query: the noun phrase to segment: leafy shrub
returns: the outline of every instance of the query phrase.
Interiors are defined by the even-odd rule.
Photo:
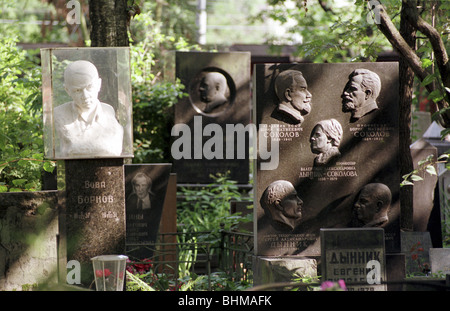
[[[26,52],[21,50],[16,45],[17,37],[0,38],[0,117],[0,173],[0,192],[30,190],[41,190],[41,175],[43,170],[51,172],[54,167],[54,163],[44,160],[43,147],[43,127],[41,107],[40,68],[37,64],[31,61]]]

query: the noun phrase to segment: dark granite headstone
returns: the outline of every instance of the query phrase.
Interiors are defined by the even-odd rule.
[[[243,184],[248,183],[249,175],[248,134],[241,130],[234,129],[235,124],[244,127],[250,123],[251,115],[250,80],[250,53],[244,52],[215,53],[211,52],[177,52],[168,53],[165,75],[168,79],[179,79],[189,96],[179,100],[175,107],[174,126],[172,130],[172,154],[175,172],[179,183],[194,183],[198,184],[213,182],[209,174],[224,173],[229,172],[229,178]],[[209,79],[216,81],[218,87],[216,98],[206,94],[208,89],[214,88]],[[245,140],[240,142],[241,137]],[[232,126],[231,130],[227,125]]]
[[[81,287],[89,287],[94,279],[91,258],[100,255],[125,254],[125,188],[123,159],[87,159],[85,160],[72,160],[58,161],[58,189],[61,195],[59,205],[66,215],[67,249],[67,260],[77,260],[81,267]]]
[[[400,220],[399,193],[400,175],[398,161],[398,63],[351,63],[346,64],[272,64],[256,65],[254,71],[254,85],[255,91],[254,120],[258,127],[259,147],[263,143],[267,143],[267,150],[279,148],[278,167],[264,170],[262,165],[273,159],[265,160],[259,155],[255,163],[255,221],[257,225],[257,255],[296,255],[315,256],[320,255],[319,228],[356,228],[366,226],[382,226],[385,231],[387,252],[396,252],[400,250]],[[375,109],[365,114],[360,110],[354,113],[342,107],[342,96],[353,71],[362,68],[367,69],[377,74],[381,83],[381,88],[364,94],[378,94]],[[356,213],[355,205],[362,189],[369,184],[377,184],[369,193],[374,194],[376,189],[386,188],[385,193],[392,195],[383,199],[389,207],[387,215],[380,215],[380,224]],[[276,206],[274,198],[283,190],[269,190],[275,181],[286,181],[293,186],[302,205],[293,215],[282,215],[280,206]],[[301,72],[304,79],[298,78],[299,93],[294,93],[295,85],[286,91],[289,80],[280,78],[288,72],[295,73]],[[302,98],[295,103],[299,108],[293,108],[287,97],[295,100],[296,95]],[[328,148],[328,152],[321,154],[320,138]],[[324,139],[323,132],[327,133],[328,139]]]
[[[230,212],[232,215],[238,213],[242,217],[247,219],[251,217],[252,219],[253,211],[253,203],[248,201],[236,201],[232,200],[234,201],[230,201]],[[238,225],[238,230],[242,230],[248,232],[253,232],[253,222],[252,220],[250,221],[244,221]]]
[[[402,282],[406,277],[406,273],[405,254],[401,253],[386,253],[386,273],[388,282],[387,287],[387,291],[401,291],[403,287]]]
[[[166,265],[159,265],[157,272],[162,273],[173,274],[177,273],[177,267],[171,264],[177,260],[177,202],[177,177],[175,173],[171,173],[168,182],[161,219],[159,232],[160,242],[158,249],[158,260],[161,262],[166,262]]]
[[[384,235],[384,230],[381,228],[346,228],[342,229],[321,229],[320,233],[321,237],[322,280],[337,281],[341,279],[345,281],[347,289],[353,291],[381,291],[386,290],[386,259]]]
[[[156,242],[159,229],[170,172],[172,164],[131,164],[125,166],[125,171],[126,181],[125,185],[126,201],[126,232],[127,254],[134,258],[143,259],[152,257],[154,250],[154,243]]]

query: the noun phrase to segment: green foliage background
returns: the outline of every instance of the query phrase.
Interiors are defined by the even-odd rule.
[[[54,166],[52,162],[44,160],[42,135],[43,129],[41,105],[40,78],[40,69],[29,57],[25,52],[18,49],[16,45],[17,41],[17,36],[0,37],[0,62],[1,66],[0,87],[0,126],[1,130],[0,135],[0,192],[30,190],[39,190],[41,186],[41,175],[44,170],[51,172]]]

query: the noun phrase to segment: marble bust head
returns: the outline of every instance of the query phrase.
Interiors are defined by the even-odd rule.
[[[114,108],[108,104],[100,102],[98,95],[102,86],[102,82],[95,65],[88,61],[82,60],[71,62],[64,71],[64,86],[67,93],[73,101],[54,107],[54,115],[53,115],[57,145],[56,152],[57,157],[70,158],[111,157],[120,156],[122,152],[123,138],[123,128],[117,120]]]

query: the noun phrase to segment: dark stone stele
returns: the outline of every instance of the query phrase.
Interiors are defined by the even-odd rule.
[[[400,211],[399,194],[400,174],[398,162],[398,62],[387,63],[295,64],[255,64],[253,81],[255,101],[253,119],[258,128],[259,146],[263,137],[267,137],[267,150],[271,150],[274,140],[279,143],[279,163],[275,169],[263,170],[261,164],[268,163],[272,159],[263,159],[259,154],[255,162],[255,190],[256,254],[263,256],[295,255],[320,256],[320,244],[319,229],[324,228],[353,228],[375,226],[385,229],[386,248],[388,252],[400,252]],[[347,88],[350,74],[356,69],[368,69],[378,75],[381,85],[375,106],[373,100],[366,112],[359,115],[344,107],[342,96]],[[278,180],[289,181],[296,189],[297,202],[301,202],[301,213],[297,211],[294,225],[284,226],[261,201],[270,184]],[[379,215],[380,221],[370,221],[357,214],[355,206],[361,191],[367,184],[376,184],[390,192],[390,206],[386,215]],[[278,108],[281,96],[287,93],[279,85],[278,96],[275,92],[276,79],[283,71],[292,70],[301,72],[307,85],[301,85],[304,99],[296,106],[306,106],[309,102],[310,108],[304,107],[290,116],[291,107]],[[321,154],[319,140],[322,132],[328,133],[327,143],[330,152]],[[363,97],[378,93],[376,90],[358,93]],[[283,208],[278,208],[279,215]],[[300,79],[300,84],[306,84]]]
[[[195,184],[210,183],[214,180],[209,175],[229,172],[229,178],[241,184],[248,184],[249,177],[248,134],[245,143],[239,142],[235,134],[234,143],[234,154],[232,158],[226,156],[226,149],[225,141],[232,138],[226,135],[226,124],[232,125],[241,124],[245,126],[249,124],[251,119],[250,68],[250,52],[182,52],[178,51],[167,53],[166,58],[165,78],[170,79],[179,79],[189,96],[180,99],[175,106],[174,124],[184,124],[189,126],[192,144],[189,158],[173,159],[174,171],[177,175],[177,182]],[[202,136],[203,130],[210,124],[217,124],[222,128],[223,138],[223,152],[215,154],[212,159],[208,159],[202,151],[199,156],[195,156],[193,152],[201,152],[205,143],[213,137],[220,137],[220,133],[207,133]],[[216,99],[208,98],[206,89],[211,86],[211,79],[221,85]],[[237,147],[245,149],[243,157],[237,153]],[[194,145],[194,139],[200,139],[201,147]],[[172,143],[182,137],[180,136],[172,136]],[[220,146],[214,146],[214,150]]]
[[[342,228],[338,229],[320,229],[321,245],[322,271],[323,281],[328,280],[333,281],[344,280],[348,290],[361,291],[365,291],[386,290],[386,259],[384,230],[381,228]]]
[[[81,287],[89,287],[94,279],[91,258],[100,255],[125,254],[125,204],[124,159],[91,159],[58,161],[57,171],[58,177],[58,189],[60,193],[59,203],[65,214],[67,241],[67,260],[77,260],[81,267]]]
[[[130,164],[125,166],[125,183],[126,205],[126,233],[127,254],[130,258],[143,259],[152,257],[154,250],[154,244],[157,240],[166,193],[168,183],[172,164]]]

